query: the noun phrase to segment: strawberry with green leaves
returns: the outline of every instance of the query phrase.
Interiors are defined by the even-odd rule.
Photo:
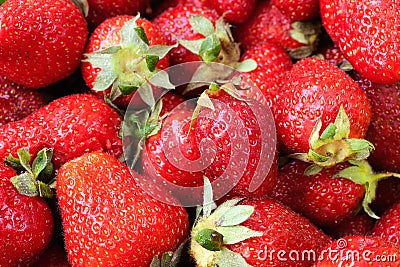
[[[397,203],[390,207],[382,216],[377,222],[372,232],[372,235],[381,238],[400,246],[400,202]]]
[[[139,183],[143,178],[117,159],[108,154],[100,152],[93,152],[84,155],[66,163],[60,169],[57,176],[57,194],[63,222],[65,241],[69,261],[72,266],[90,265],[97,266],[149,266],[154,256],[161,256],[164,252],[174,251],[187,237],[189,229],[188,214],[171,196],[168,203],[162,202],[154,198],[150,193],[159,194],[166,194],[161,191],[149,192],[144,191]]]
[[[17,83],[28,87],[39,88],[47,86],[68,77],[79,67],[81,59],[88,36],[88,31],[86,21],[83,15],[78,8],[69,0],[48,1],[44,0],[35,1],[8,0],[0,6],[0,20],[2,25],[0,29],[0,74]]]
[[[325,28],[328,33],[341,50],[346,58],[354,68],[364,77],[376,83],[385,84],[390,84],[395,83],[400,80],[400,61],[397,55],[399,47],[400,30],[397,28],[400,20],[400,9],[398,3],[392,0],[370,1],[353,1],[337,0],[333,1],[327,0],[321,0],[320,5],[322,21]]]
[[[157,25],[144,18],[122,15],[110,18],[100,24],[91,35],[85,51],[85,57],[82,64],[82,75],[87,84],[93,91],[103,95],[103,94],[118,106],[125,107],[129,104],[133,94],[136,90],[154,76],[159,70],[163,70],[169,66],[169,57],[167,54],[173,46],[166,46],[163,34]],[[153,92],[150,90],[143,93],[148,96]]]
[[[280,260],[276,252],[281,250],[298,252],[312,250],[316,253],[320,252],[323,247],[330,243],[332,239],[303,217],[277,202],[268,198],[260,199],[234,199],[228,200],[220,205],[213,211],[214,206],[210,194],[210,185],[205,182],[204,205],[198,211],[198,216],[191,231],[190,252],[198,267],[214,266],[310,266],[315,259],[311,258],[297,261],[287,255],[285,261]]]
[[[370,142],[363,140],[370,122],[371,114],[370,106],[366,93],[348,75],[330,62],[316,58],[305,58],[295,63],[285,78],[283,87],[277,99],[275,121],[282,151],[288,153],[294,153],[297,158],[315,163],[327,167],[351,159],[366,159],[373,147]]]
[[[33,89],[26,88],[13,82],[9,80],[3,76],[0,76],[0,103],[2,108],[0,111],[0,125],[10,122],[20,120],[47,104],[46,100],[43,94]]]
[[[46,249],[52,238],[54,222],[50,209],[45,200],[39,197],[32,197],[23,195],[19,193],[9,179],[17,176],[17,172],[2,162],[0,165],[0,201],[1,205],[0,230],[0,266],[32,266]]]
[[[119,114],[102,100],[93,95],[85,94],[76,94],[59,98],[40,109],[23,119],[15,122],[11,122],[0,127],[0,158],[3,159],[12,154],[15,158],[19,149],[24,148],[32,155],[36,155],[41,149],[46,148],[53,149],[53,158],[54,168],[57,169],[66,162],[85,153],[93,151],[103,151],[118,157],[122,154],[122,142],[119,135],[121,120]]]

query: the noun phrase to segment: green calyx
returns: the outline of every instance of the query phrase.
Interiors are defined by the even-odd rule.
[[[294,59],[299,59],[304,58],[310,56],[313,52],[315,48],[322,26],[320,22],[312,21],[299,21],[292,23],[292,29],[289,31],[289,35],[295,40],[304,45],[298,48],[289,50],[288,52],[290,56]]]
[[[369,163],[365,160],[350,160],[349,163],[353,165],[341,171],[334,176],[336,178],[345,178],[350,180],[357,184],[363,185],[365,189],[365,194],[362,202],[362,206],[365,212],[372,218],[379,219],[379,217],[373,212],[369,206],[375,198],[376,194],[377,185],[380,180],[390,177],[400,178],[400,174],[388,172],[382,173],[375,173]]]
[[[54,196],[53,191],[55,187],[55,179],[51,179],[53,172],[53,166],[51,161],[52,159],[53,153],[52,149],[45,148],[39,151],[35,159],[31,163],[31,155],[25,148],[17,150],[18,158],[14,157],[11,155],[6,158],[5,162],[16,170],[19,174],[11,178],[10,181],[18,191],[21,194],[34,197],[37,196],[48,198],[52,198]]]
[[[331,167],[339,163],[351,160],[362,160],[368,158],[371,152],[374,148],[373,144],[368,141],[363,139],[349,138],[350,130],[350,124],[349,119],[343,107],[341,106],[334,123],[329,124],[324,131],[320,134],[322,126],[321,118],[318,120],[310,136],[309,142],[310,148],[308,153],[299,153],[291,154],[290,157],[298,159],[307,162],[313,163],[310,167],[306,169],[305,174],[308,175],[316,174],[325,167]]]
[[[211,21],[202,16],[192,15],[189,19],[189,21],[194,30],[204,36],[204,38],[197,40],[189,40],[177,39],[178,43],[180,44],[193,53],[200,56],[200,57],[205,63],[214,62],[228,65],[242,72],[246,72],[254,70],[257,66],[256,62],[251,59],[240,62],[240,51],[239,44],[234,41],[229,25],[224,21],[223,17],[217,20],[215,27]]]
[[[177,46],[156,45],[150,46],[147,37],[143,28],[138,26],[136,22],[140,15],[125,23],[121,30],[121,43],[117,46],[111,47],[101,51],[85,54],[86,58],[82,62],[89,62],[94,67],[101,69],[96,78],[94,85],[93,90],[98,91],[104,91],[111,87],[110,99],[113,101],[118,97],[122,95],[129,95],[145,83],[158,72],[156,67],[160,59],[164,58],[172,48]]]
[[[180,244],[178,248],[174,251],[169,251],[164,253],[159,257],[158,255],[154,256],[151,263],[150,262],[150,267],[175,267],[179,265],[179,263],[183,249],[184,249],[187,242],[188,241],[184,241],[184,242]]]
[[[241,255],[230,250],[225,246],[235,244],[250,238],[262,236],[262,232],[255,231],[241,224],[247,220],[254,213],[254,207],[247,205],[238,204],[244,199],[233,199],[225,202],[216,208],[212,198],[212,188],[209,181],[205,176],[204,185],[204,203],[202,207],[198,207],[197,212],[197,217],[191,234],[190,253],[196,261],[197,266],[250,266]]]

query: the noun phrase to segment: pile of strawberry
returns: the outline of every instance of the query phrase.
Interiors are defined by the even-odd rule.
[[[38,0],[2,0],[0,7],[0,266],[368,266],[400,266],[400,65],[400,4],[394,0],[365,1],[327,0],[170,0],[163,1]],[[208,81],[193,83],[199,77]]]

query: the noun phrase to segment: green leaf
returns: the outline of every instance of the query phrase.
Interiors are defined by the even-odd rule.
[[[251,267],[240,254],[232,251],[225,248],[224,248],[220,251],[216,252],[217,256],[216,259],[216,263],[218,267]]]
[[[87,58],[81,61],[90,63],[93,67],[98,68],[100,68],[104,70],[111,70],[113,67],[113,59],[114,55],[112,54],[105,53],[101,51],[102,52],[96,52],[88,54],[85,54]]]
[[[156,66],[159,60],[159,57],[155,55],[146,55],[146,63],[148,68],[150,72],[153,72],[156,68]]]
[[[206,37],[214,33],[215,30],[212,22],[208,19],[202,16],[194,15],[192,15],[189,17],[189,21],[194,30],[199,33]]]
[[[368,181],[368,174],[363,171],[362,168],[361,168],[357,166],[352,166],[342,170],[338,173],[333,176],[333,177],[337,178],[339,177],[348,179],[352,181],[357,184],[363,185],[367,183]]]
[[[223,241],[224,237],[220,233],[213,229],[211,229],[206,228],[198,231],[195,236],[195,241],[204,248],[211,251],[220,251],[223,245]]]
[[[138,46],[138,47],[146,52],[148,48],[148,44],[143,40],[148,38],[141,39],[144,37],[139,35],[141,31],[137,25],[136,23],[137,19],[141,16],[137,15],[136,17],[126,22],[123,26],[121,30],[121,43],[122,47]]]
[[[147,45],[149,45],[149,41],[146,34],[144,29],[142,28],[144,27],[137,26],[139,27],[135,27],[134,30],[142,41]]]
[[[212,110],[216,110],[215,109],[214,105],[211,99],[208,95],[207,93],[202,93],[198,99],[197,102],[197,106],[201,107],[202,108],[208,108]]]
[[[150,46],[147,52],[148,55],[154,55],[159,57],[160,59],[165,57],[172,49],[177,47],[179,45],[177,44],[169,46],[165,45],[156,45]]]
[[[130,85],[126,85],[120,84],[118,87],[120,92],[123,93],[121,94],[126,96],[129,95],[134,92],[134,91],[138,89],[138,87],[136,86]]]
[[[187,49],[194,54],[199,55],[202,44],[205,39],[191,40],[182,40],[178,39],[178,43]]]
[[[51,199],[54,196],[53,191],[49,185],[40,181],[38,181],[38,188],[39,196],[42,197]]]
[[[155,101],[152,88],[150,84],[148,83],[144,83],[143,85],[139,87],[138,92],[143,101],[150,107],[152,107],[155,105]]]
[[[12,167],[14,169],[18,171],[25,171],[25,169],[21,164],[20,159],[15,157],[10,154],[10,155],[5,158],[5,163]]]
[[[255,60],[251,59],[247,59],[241,62],[238,62],[233,65],[233,68],[240,72],[249,72],[255,70],[257,67],[257,62]]]
[[[254,211],[254,207],[249,205],[240,205],[233,207],[226,211],[224,215],[220,218],[218,225],[223,226],[234,226],[239,224],[245,221],[252,215]]]
[[[114,82],[117,78],[117,74],[112,70],[110,69],[104,69],[100,71],[97,76],[93,87],[93,90],[97,92],[103,91],[109,88]]]
[[[334,137],[335,140],[347,139],[349,137],[350,131],[350,122],[348,117],[342,105],[340,108],[337,116],[335,120],[334,124],[336,127],[336,133]]]
[[[24,148],[21,148],[17,150],[18,157],[20,161],[21,166],[27,171],[33,175],[30,165],[31,156],[28,150]]]
[[[1,5],[7,1],[5,0],[0,0],[0,5]]]
[[[309,150],[308,155],[308,156],[311,160],[313,162],[319,163],[328,161],[329,159],[329,157],[322,155],[321,155],[316,152],[312,150]]]
[[[377,183],[367,183],[365,186],[366,193],[365,194],[362,204],[364,211],[371,217],[375,219],[379,219],[379,216],[376,215],[369,206],[375,198],[376,193]]]
[[[34,177],[29,173],[22,173],[21,175],[15,176],[10,179],[11,182],[20,194],[33,197],[39,195],[37,184]]]
[[[351,139],[347,139],[346,141],[350,146],[351,150],[356,151],[362,150],[367,149],[365,150],[371,151],[374,149],[374,145],[370,142],[364,139],[359,139],[353,138]]]
[[[212,34],[205,38],[201,45],[199,53],[199,55],[202,59],[206,63],[214,61],[218,56],[221,50],[221,44],[218,38],[215,34]]]
[[[319,173],[323,168],[322,166],[315,164],[313,164],[309,166],[305,169],[304,174],[305,176],[309,176],[314,175]]]
[[[217,225],[220,220],[221,222],[221,217],[230,209],[244,199],[242,198],[235,198],[233,199],[227,200],[217,207],[210,217],[212,216],[217,223]]]
[[[321,139],[329,139],[333,138],[334,134],[335,136],[336,130],[336,126],[332,123],[330,123],[325,129],[321,135],[320,136]]]
[[[263,235],[263,233],[258,231],[255,231],[245,226],[239,225],[235,225],[237,226],[225,226],[217,227],[216,230],[223,235],[223,240],[224,244],[235,244],[237,243],[253,237],[259,237]]]
[[[150,82],[152,84],[156,86],[160,87],[164,89],[169,89],[167,90],[175,89],[175,87],[170,81],[169,76],[167,72],[163,70],[159,70],[155,75],[151,77]]]
[[[41,172],[46,169],[47,165],[51,163],[51,160],[53,155],[53,151],[54,150],[45,148],[41,150],[40,150],[37,155],[32,164],[32,170],[34,177],[38,177]]]
[[[314,149],[317,148],[318,143],[319,139],[319,133],[322,127],[322,122],[320,118],[318,118],[316,124],[315,124],[313,129],[310,135],[309,141],[310,147]]]
[[[215,205],[214,201],[213,200],[213,191],[211,183],[208,178],[204,176],[204,184],[203,203],[203,216],[207,217],[210,216],[211,213]]]

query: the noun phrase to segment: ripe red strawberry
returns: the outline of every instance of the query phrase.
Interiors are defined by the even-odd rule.
[[[0,159],[3,159],[11,154],[16,157],[18,148],[26,148],[31,155],[36,155],[38,151],[45,147],[53,149],[54,155],[53,161],[56,169],[67,161],[90,151],[105,151],[117,157],[122,154],[122,144],[121,140],[118,136],[121,120],[117,112],[110,107],[102,100],[92,95],[76,94],[57,99],[25,118],[16,122],[11,122],[0,127]]]
[[[99,152],[85,154],[67,163],[60,168],[57,177],[57,194],[62,217],[67,252],[69,260],[72,266],[79,266],[83,264],[101,266],[149,266],[154,256],[160,256],[165,252],[174,250],[187,238],[189,227],[188,216],[184,208],[178,205],[176,201],[167,203],[156,200],[157,195],[150,195],[141,188],[137,182],[143,178],[117,159],[107,154]]]
[[[375,200],[371,204],[372,209],[377,213],[375,214],[381,215],[388,209],[396,203],[400,201],[400,180],[395,177],[389,177],[378,182]]]
[[[400,141],[398,137],[400,133],[400,82],[390,85],[380,85],[360,76],[360,74],[356,73],[352,77],[357,81],[367,94],[371,107],[372,114],[370,125],[366,134],[366,139],[370,141],[374,145],[375,149],[371,154],[369,161],[377,170],[397,172],[400,172],[400,163],[398,155],[400,154]]]
[[[16,83],[29,87],[36,88],[45,87],[69,76],[78,68],[87,38],[88,34],[87,25],[84,16],[72,1],[66,0],[49,1],[43,0],[36,1],[30,0],[25,1],[17,0],[10,0],[0,6],[0,20],[2,25],[0,29],[0,73]]]
[[[343,151],[351,147],[351,143],[346,141],[341,146],[336,141],[342,138],[364,138],[370,122],[371,113],[369,101],[364,91],[344,72],[328,61],[315,58],[306,58],[296,62],[285,78],[284,85],[277,99],[275,120],[282,150],[291,153],[301,153],[309,151],[311,145],[320,150],[318,154],[331,158],[334,162],[332,155],[347,154]],[[312,140],[318,132],[316,126],[316,122],[319,129],[325,129],[335,121],[336,125],[335,140],[331,140],[334,147],[321,146],[320,141],[327,139],[326,132],[322,133],[318,140]],[[367,142],[365,147],[372,147]],[[347,129],[338,130],[342,126]],[[342,134],[337,133],[343,130]],[[330,151],[320,151],[326,149]],[[346,121],[343,125],[342,120]]]
[[[353,235],[371,235],[373,229],[375,224],[375,220],[368,215],[364,213],[359,213],[354,215],[330,227],[322,229],[329,235],[335,239],[344,238],[342,237]]]
[[[273,42],[281,46],[290,52],[291,56],[296,57],[303,57],[311,54],[314,49],[315,43],[319,34],[319,25],[314,25],[311,23],[299,23],[292,25],[296,21],[291,20],[289,16],[284,15],[271,1],[259,1],[256,10],[249,20],[234,29],[234,35],[236,40],[241,43],[242,47],[245,49],[262,42]]]
[[[0,125],[10,122],[19,120],[27,116],[47,104],[43,95],[39,92],[35,90],[29,89],[10,81],[3,76],[0,76],[0,101],[2,109],[0,111]]]
[[[37,263],[33,266],[36,267],[69,267],[71,266],[68,261],[67,254],[63,246],[53,241],[48,246],[46,250],[41,256]]]
[[[125,108],[129,103],[133,95],[132,93],[154,75],[156,71],[164,69],[169,66],[169,57],[167,54],[171,47],[165,46],[165,39],[163,33],[157,25],[143,18],[124,15],[120,15],[107,19],[100,24],[91,35],[85,51],[85,58],[82,64],[82,75],[88,86],[94,91],[103,95],[106,90],[107,97],[117,105]]]
[[[391,84],[400,80],[400,61],[396,53],[399,49],[399,43],[400,33],[398,26],[400,20],[399,5],[394,1],[390,0],[376,1],[362,1],[364,2],[337,0],[333,1],[327,0],[322,0],[320,3],[321,15],[323,24],[328,33],[339,47],[347,59],[355,69],[363,76],[374,82],[384,84]]]
[[[11,178],[17,175],[16,171],[2,162],[0,164],[0,198],[2,213],[1,211],[0,224],[0,266],[31,266],[45,250],[51,239],[53,231],[53,218],[50,209],[42,197],[30,197],[19,194],[10,181]]]
[[[311,20],[319,17],[319,0],[296,0],[292,1],[276,0],[272,0],[272,3],[279,8],[282,13],[287,16],[293,21]]]
[[[262,92],[266,102],[274,114],[276,98],[281,88],[284,77],[293,65],[291,58],[285,50],[280,46],[274,43],[265,42],[249,47],[244,53],[241,60],[252,59],[256,61],[257,65],[256,69],[244,74],[250,78]],[[261,101],[261,97],[256,97]]]
[[[190,23],[190,17],[194,15],[202,16],[211,21],[214,26],[219,17],[218,13],[214,10],[208,8],[189,5],[187,6],[179,5],[178,6],[168,9],[153,19],[153,22],[161,28],[166,35],[168,46],[177,43],[176,37],[177,39],[189,41],[200,40],[205,36],[195,30]],[[186,62],[201,61],[201,58],[181,45],[177,46],[179,47],[173,49],[170,54],[171,65],[174,65]]]
[[[87,18],[89,29],[92,31],[105,20],[112,17],[120,15],[135,15],[140,12],[144,13],[145,9],[149,6],[149,1],[147,0],[132,1],[126,0],[115,0],[111,1],[97,0],[87,0],[89,6]]]
[[[381,238],[400,246],[400,201],[387,210],[377,222],[373,230],[372,235]]]
[[[217,11],[219,15],[224,16],[225,20],[231,24],[236,25],[243,23],[249,19],[253,13],[256,7],[257,1],[255,0],[214,0],[207,0],[209,6]]]
[[[375,267],[388,266],[392,267],[399,266],[400,260],[398,256],[400,252],[400,247],[376,237],[354,235],[356,236],[348,236],[338,240],[334,241],[328,246],[323,251],[319,256],[318,260],[312,267],[331,267],[346,266],[369,267]]]
[[[234,199],[221,204],[212,214],[209,207],[203,206],[203,215],[196,221],[192,230],[190,252],[199,267],[216,265],[221,266],[309,266],[315,261],[316,257],[323,247],[330,243],[332,239],[303,217],[277,202],[267,199],[244,200]],[[301,257],[302,251],[311,251],[315,254],[308,257]],[[289,253],[296,253],[299,257],[290,257]],[[278,256],[277,252],[282,253]]]
[[[175,7],[179,5],[186,6],[193,6],[210,8],[208,0],[164,0],[162,1],[153,1],[152,6],[152,11],[150,15],[151,15],[153,19],[168,9],[171,8]]]
[[[357,211],[365,193],[364,187],[349,180],[344,178],[333,178],[337,173],[350,165],[346,164],[339,164],[331,168],[325,168],[317,174],[307,176],[304,173],[310,164],[298,160],[294,160],[279,169],[278,178],[275,188],[271,191],[270,196],[286,205],[295,211],[301,213],[311,221],[317,225],[326,227],[333,226],[343,220],[354,215]]]

